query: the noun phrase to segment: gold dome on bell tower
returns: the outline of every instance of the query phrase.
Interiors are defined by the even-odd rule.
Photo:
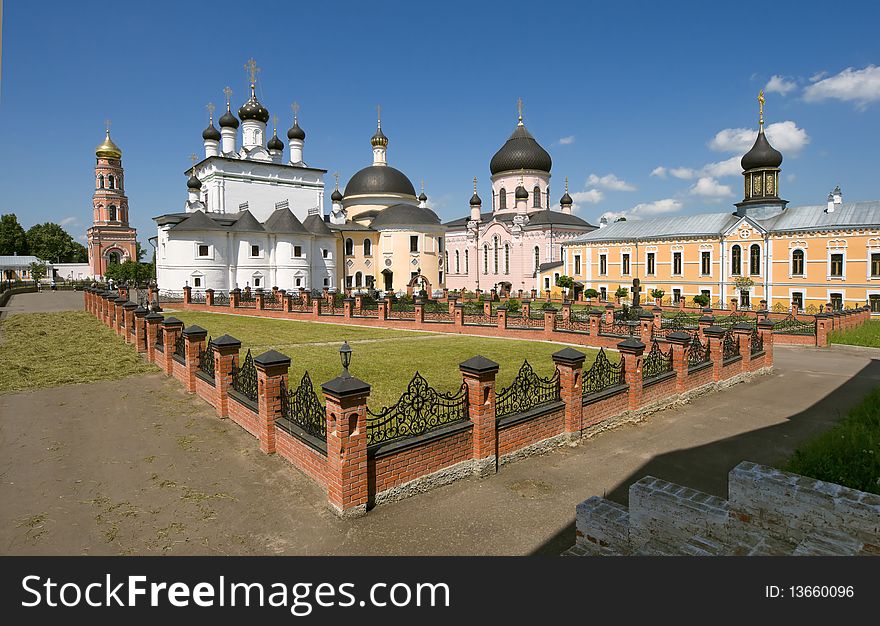
[[[121,149],[110,139],[110,124],[108,120],[107,124],[106,133],[104,141],[96,147],[96,155],[98,158],[117,159],[121,159],[122,154]]]

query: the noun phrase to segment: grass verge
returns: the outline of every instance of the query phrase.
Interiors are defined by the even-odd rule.
[[[786,467],[788,471],[863,491],[880,494],[880,387],[868,394],[863,402],[853,408],[844,419],[829,431],[817,437],[798,449],[790,459]]]
[[[829,336],[830,343],[872,347],[880,347],[880,321],[875,320],[871,320],[860,326],[844,330],[833,331]]]

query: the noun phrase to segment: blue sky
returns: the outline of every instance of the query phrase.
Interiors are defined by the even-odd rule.
[[[390,139],[389,162],[405,172],[417,187],[423,178],[430,203],[445,220],[466,214],[474,175],[485,201],[489,194],[488,162],[516,125],[516,98],[523,97],[527,127],[553,156],[552,195],[559,199],[566,175],[580,215],[595,224],[604,212],[640,217],[728,210],[741,198],[742,180],[735,162],[757,130],[757,90],[764,88],[769,139],[785,156],[780,193],[793,204],[822,203],[830,189],[840,183],[846,200],[877,199],[877,138],[880,134],[880,7],[875,3],[800,3],[595,2],[559,3],[483,2],[169,3],[49,2],[6,0],[3,13],[0,179],[0,212],[15,212],[26,227],[45,220],[60,221],[79,239],[90,222],[95,145],[102,140],[105,117],[113,120],[112,137],[122,148],[132,220],[142,242],[155,233],[152,216],[181,209],[186,198],[184,172],[192,152],[201,153],[207,101],[223,106],[223,86],[231,85],[235,109],[247,98],[246,60],[253,56],[261,68],[258,96],[271,113],[279,115],[280,136],[291,123],[290,102],[300,102],[300,121],[307,134],[304,156],[310,165],[342,173],[341,183],[370,162],[376,104],[382,105],[383,129]]]

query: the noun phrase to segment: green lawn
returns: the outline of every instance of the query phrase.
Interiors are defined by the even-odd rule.
[[[4,372],[0,380],[0,393],[80,383],[119,379],[136,374],[159,371],[156,367],[143,361],[132,346],[127,345],[110,330],[87,312],[68,312],[17,314],[0,321],[0,371]]]
[[[831,343],[843,344],[874,347],[880,347],[880,321],[876,320],[871,320],[860,326],[845,330],[832,332],[829,337]]]
[[[790,460],[786,469],[791,472],[869,492],[880,494],[880,388],[876,388],[861,404],[853,408],[844,419],[829,431],[809,442],[797,450]]]
[[[374,409],[396,402],[415,372],[419,371],[433,387],[441,391],[455,390],[463,382],[457,365],[478,353],[499,363],[498,386],[508,386],[526,357],[540,376],[550,376],[554,370],[551,354],[563,348],[560,344],[371,328],[286,320],[279,320],[211,313],[181,311],[167,313],[184,321],[187,326],[196,324],[208,330],[212,337],[228,334],[241,340],[244,354],[249,347],[255,356],[271,348],[291,357],[290,378],[298,381],[307,370],[316,388],[339,374],[341,367],[338,351],[343,341],[348,341],[353,350],[351,374],[373,385],[369,406]],[[588,365],[594,357],[596,350],[577,348],[588,354]],[[617,353],[608,353],[612,360],[617,361]]]

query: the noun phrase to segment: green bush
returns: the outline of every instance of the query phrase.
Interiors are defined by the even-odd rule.
[[[507,301],[507,307],[508,313],[517,313],[521,311],[521,304],[519,300],[514,298],[512,298]]]
[[[661,289],[652,289],[650,292],[651,297],[657,299],[662,299],[665,294],[665,291]]]
[[[585,290],[583,294],[585,298],[590,299],[594,299],[599,297],[599,292],[594,289],[590,288]]]
[[[703,294],[699,294],[693,297],[693,302],[699,305],[704,307],[708,305],[710,301],[710,296]]]

